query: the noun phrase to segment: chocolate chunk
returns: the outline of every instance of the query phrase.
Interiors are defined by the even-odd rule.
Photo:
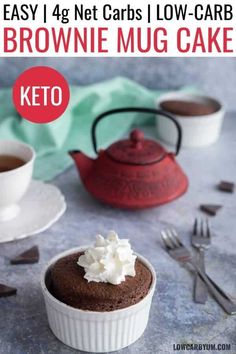
[[[17,289],[3,284],[0,284],[0,297],[6,297],[14,295],[17,293]]]
[[[222,205],[204,205],[206,204],[202,205],[201,204],[200,209],[203,211],[209,214],[210,215],[215,216],[217,212],[221,207],[222,209]]]
[[[227,192],[232,193],[234,192],[235,184],[232,182],[225,181],[221,181],[218,186],[218,188],[219,190]]]
[[[15,265],[18,264],[28,264],[37,263],[39,260],[39,253],[38,246],[33,246],[33,247],[24,252],[12,259],[11,259],[10,263]]]

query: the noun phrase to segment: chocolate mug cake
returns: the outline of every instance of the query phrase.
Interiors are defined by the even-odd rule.
[[[157,106],[174,117],[180,125],[182,130],[182,147],[187,147],[191,148],[208,146],[216,142],[220,136],[225,110],[223,105],[219,100],[202,94],[182,90],[180,91],[171,92],[161,95],[157,100]],[[157,115],[156,118],[156,127],[159,138],[169,144],[174,145],[177,140],[176,132],[174,130],[169,121]]]
[[[148,322],[151,303],[155,288],[156,280],[155,271],[150,263],[140,255],[134,253],[128,239],[120,239],[115,232],[110,232],[106,239],[98,234],[94,246],[72,249],[56,257],[51,261],[43,274],[41,282],[50,326],[56,337],[66,344],[76,349],[91,352],[106,352],[119,350],[133,343],[143,334]]]

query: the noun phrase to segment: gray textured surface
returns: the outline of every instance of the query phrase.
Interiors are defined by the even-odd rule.
[[[235,91],[236,73],[236,58],[5,58],[0,60],[0,86],[11,86],[19,74],[24,70],[29,67],[37,65],[48,65],[54,67],[63,73],[70,83],[75,84],[87,84],[107,79],[120,75],[130,78],[150,88],[159,89],[159,88],[174,89],[184,85],[188,85],[197,87],[209,94],[217,97],[223,101],[229,110],[236,109]]]
[[[179,161],[189,176],[190,186],[188,193],[177,201],[158,208],[136,212],[121,211],[102,205],[91,198],[79,183],[75,169],[69,170],[56,179],[55,184],[60,187],[66,198],[69,207],[62,219],[49,230],[40,235],[17,242],[0,245],[1,282],[5,282],[18,288],[18,295],[0,300],[0,354],[77,353],[59,342],[53,335],[48,327],[44,305],[39,283],[40,272],[47,261],[58,253],[73,247],[89,243],[97,232],[105,233],[110,229],[116,230],[120,236],[129,237],[134,249],[148,258],[157,269],[157,288],[153,302],[149,324],[144,336],[133,345],[120,352],[128,354],[140,354],[175,353],[172,349],[173,343],[231,343],[232,349],[229,353],[236,354],[236,317],[227,316],[217,304],[210,298],[205,306],[194,304],[192,300],[193,278],[185,269],[177,265],[163,250],[159,238],[160,230],[168,225],[174,225],[188,244],[193,217],[199,214],[198,205],[205,202],[223,203],[224,207],[216,217],[212,218],[212,227],[214,231],[213,246],[207,251],[207,269],[210,275],[236,299],[235,271],[236,267],[236,200],[235,195],[220,192],[214,187],[220,179],[236,180],[236,113],[226,116],[223,134],[219,142],[215,145],[208,148],[192,150],[183,150],[179,157]],[[8,258],[35,244],[39,244],[41,256],[39,264],[11,266]]]

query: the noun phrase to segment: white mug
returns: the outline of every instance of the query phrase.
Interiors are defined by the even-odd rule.
[[[23,165],[17,168],[8,171],[0,172],[0,223],[7,221],[16,217],[20,210],[20,208],[18,204],[19,202],[26,192],[28,188],[32,178],[33,167],[35,158],[35,153],[34,149],[30,146],[26,144],[16,140],[0,140],[0,155],[4,155],[17,157],[26,162]]]

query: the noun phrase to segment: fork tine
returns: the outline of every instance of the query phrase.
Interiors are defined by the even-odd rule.
[[[211,236],[209,222],[208,217],[206,220],[206,234],[208,238],[211,238]]]
[[[167,235],[166,231],[162,230],[161,232],[161,236],[166,248],[169,250],[173,249],[174,248],[170,240],[168,235]]]
[[[197,234],[198,219],[196,217],[195,219],[193,229],[193,235],[196,236]]]
[[[201,219],[201,223],[200,226],[201,224],[200,229],[200,234],[203,238],[204,234],[204,223],[203,219]]]
[[[167,229],[166,232],[168,237],[170,241],[173,245],[174,249],[175,248],[179,246],[177,241],[175,239],[174,234],[173,236],[172,231],[171,229]]]
[[[183,246],[183,245],[179,238],[176,230],[175,229],[171,229],[173,230],[170,230],[172,238],[175,242],[175,243],[177,246],[178,247]]]
[[[166,233],[168,237],[168,239],[172,246],[172,249],[176,249],[174,248],[178,247],[178,245],[175,241],[175,239],[174,239],[172,234],[171,229],[167,229],[166,232]]]

